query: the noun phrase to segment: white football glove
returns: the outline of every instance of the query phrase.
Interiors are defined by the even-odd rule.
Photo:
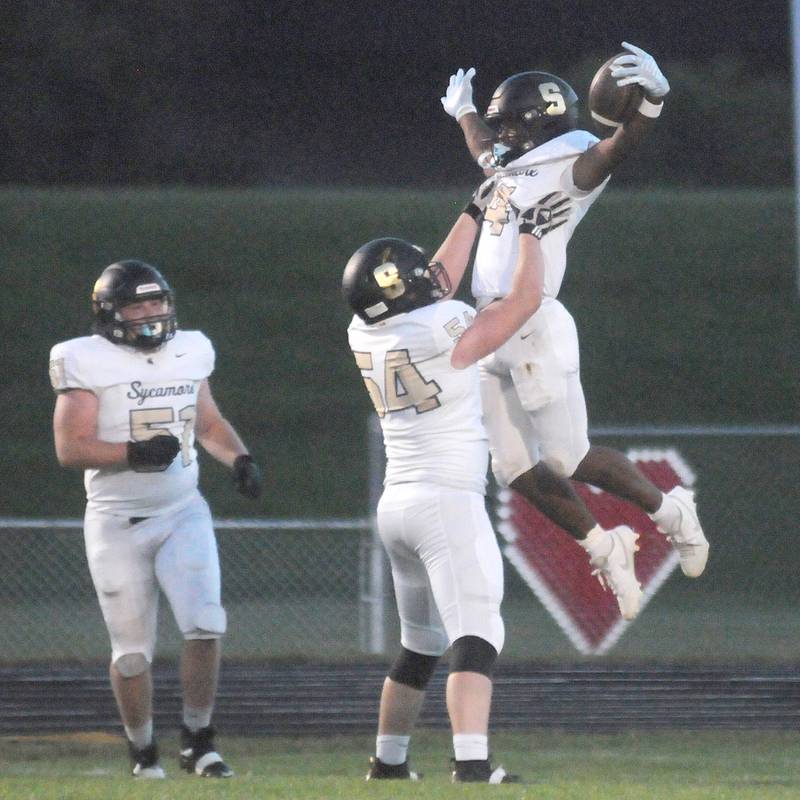
[[[445,96],[440,99],[445,111],[458,121],[464,114],[477,111],[472,98],[472,88],[471,81],[477,71],[472,67],[465,72],[460,67],[455,74],[451,75]]]
[[[653,57],[640,48],[623,41],[622,46],[631,52],[617,57],[612,63],[611,73],[612,77],[619,78],[616,84],[620,87],[637,82],[645,92],[654,97],[664,97],[670,90],[669,83],[659,68]]]

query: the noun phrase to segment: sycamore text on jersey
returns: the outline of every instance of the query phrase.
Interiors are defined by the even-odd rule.
[[[188,383],[177,386],[159,386],[147,388],[143,388],[143,383],[140,381],[134,381],[130,383],[131,389],[127,394],[128,399],[137,400],[137,405],[142,405],[148,398],[188,395],[195,395],[195,384]]]

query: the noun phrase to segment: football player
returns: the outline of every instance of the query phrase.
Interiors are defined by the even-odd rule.
[[[556,193],[533,205],[519,216],[519,255],[507,296],[475,316],[473,307],[451,298],[466,268],[488,194],[481,186],[431,261],[421,249],[399,238],[379,238],[360,247],[347,262],[342,281],[343,295],[355,315],[348,329],[350,347],[382,426],[387,460],[384,491],[377,508],[378,529],[390,559],[401,629],[401,650],[383,683],[375,755],[366,779],[417,779],[407,760],[410,735],[438,660],[448,647],[452,648],[446,694],[453,735],[454,781],[500,783],[514,780],[502,767],[491,768],[488,752],[488,723],[492,689],[491,670],[505,639],[500,607],[503,593],[502,559],[484,502],[488,454],[487,436],[482,423],[477,360],[502,344],[540,305],[544,268],[538,238],[567,224],[572,204]]]
[[[214,457],[231,468],[234,486],[245,496],[256,499],[261,491],[261,472],[231,424],[221,414],[208,385],[216,357],[211,343],[201,332],[178,330],[173,292],[157,269],[139,260],[124,260],[106,267],[96,282],[91,296],[94,334],[55,344],[50,355],[50,378],[55,391],[54,432],[56,454],[61,465],[83,469],[87,499],[84,530],[87,559],[111,643],[110,679],[129,744],[133,776],[140,778],[164,778],[153,733],[151,665],[155,646],[159,586],[164,591],[184,640],[181,662],[183,713],[179,762],[182,768],[205,777],[227,778],[233,774],[215,748],[211,719],[219,671],[220,639],[226,631],[226,614],[220,602],[220,568],[210,509],[198,490],[197,440]]]
[[[595,564],[617,559],[632,563],[637,535],[624,526],[608,531],[601,529],[566,479],[570,478],[591,484],[642,507],[677,549],[684,574],[693,578],[703,574],[710,548],[698,520],[693,493],[680,486],[663,495],[620,451],[589,444],[586,406],[580,379],[578,338],[572,316],[557,298],[566,267],[566,248],[575,228],[604,189],[614,168],[638,147],[660,116],[670,86],[653,58],[638,47],[623,42],[626,53],[615,60],[612,74],[620,86],[636,83],[643,89],[643,98],[635,114],[603,141],[577,126],[578,97],[562,78],[542,72],[522,72],[505,79],[496,89],[482,119],[471,98],[474,68],[454,73],[441,103],[462,129],[469,151],[492,182],[473,267],[472,291],[479,309],[488,307],[509,292],[519,241],[516,220],[533,199],[553,191],[565,192],[575,207],[570,219],[543,242],[544,284],[542,305],[506,344],[481,362],[481,389],[495,475],[501,484],[513,487],[586,547]],[[639,610],[641,589],[628,583],[615,591],[623,617],[634,618]]]

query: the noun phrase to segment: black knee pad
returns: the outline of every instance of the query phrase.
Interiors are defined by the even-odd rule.
[[[439,657],[420,654],[402,647],[389,672],[389,677],[394,681],[423,691],[427,686],[435,670]]]
[[[450,673],[457,672],[475,672],[491,678],[492,669],[498,655],[494,647],[487,641],[477,636],[468,635],[459,638],[452,644],[450,663]]]

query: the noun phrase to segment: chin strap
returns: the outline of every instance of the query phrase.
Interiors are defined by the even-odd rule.
[[[501,143],[494,143],[492,150],[492,167],[504,166],[509,159],[509,155],[511,152],[511,148]]]

